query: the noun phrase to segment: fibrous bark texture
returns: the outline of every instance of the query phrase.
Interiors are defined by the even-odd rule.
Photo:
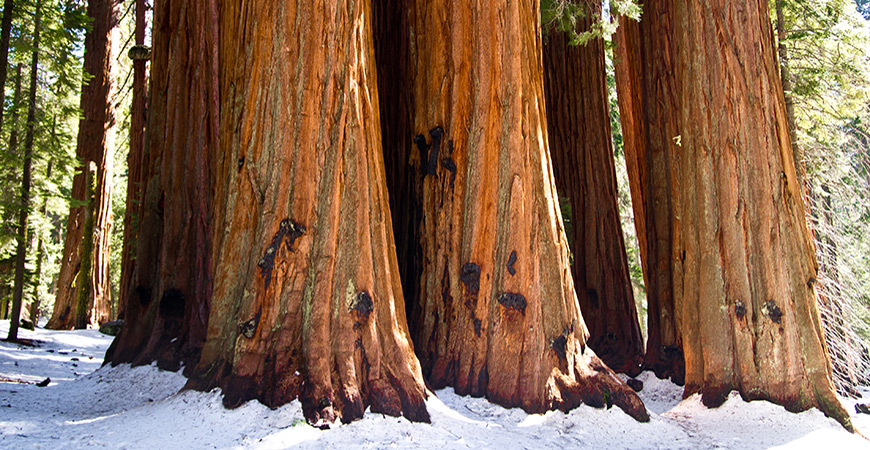
[[[367,410],[427,421],[424,382],[408,335],[388,203],[380,133],[372,35],[372,11],[370,2],[284,1],[262,3],[236,0],[221,3],[220,70],[221,103],[220,156],[216,162],[214,241],[214,285],[207,341],[191,385],[198,388],[222,387],[228,407],[253,398],[274,407],[299,397],[308,421],[354,420]]]
[[[217,150],[219,110],[218,97],[218,41],[217,4],[213,1],[174,1],[156,3],[154,11],[151,92],[151,102],[141,176],[144,182],[136,241],[136,255],[127,291],[124,329],[108,351],[107,359],[115,364],[127,362],[141,365],[155,360],[160,367],[175,370],[183,363],[189,369],[197,363],[206,336],[212,281],[211,262],[212,186],[213,160]]]
[[[569,33],[554,27],[544,34],[543,61],[549,143],[558,194],[569,198],[571,209],[571,229],[572,275],[583,318],[590,333],[587,343],[604,362],[615,371],[636,375],[640,372],[643,359],[643,339],[638,322],[618,208],[616,178],[611,137],[608,94],[605,76],[604,39],[594,39],[583,45],[571,45]],[[589,14],[577,21],[577,32],[588,31],[601,16],[601,2],[582,2]]]
[[[674,42],[673,1],[651,0],[644,3],[643,19],[639,22],[623,18],[616,34],[617,45],[614,56],[618,99],[630,189],[647,295],[648,337],[643,367],[662,378],[670,378],[678,384],[683,384],[685,372],[679,331],[676,327],[674,305],[674,263],[676,256],[673,244],[680,231],[680,218],[675,214],[680,177],[678,164],[674,162],[681,143],[678,110],[678,87],[674,63],[675,51]]]
[[[830,363],[825,350],[814,287],[817,268],[813,244],[807,228],[800,184],[796,175],[784,101],[775,58],[767,1],[757,0],[745,3],[690,0],[676,3],[674,11],[676,57],[680,85],[679,96],[682,144],[678,151],[681,181],[677,190],[681,231],[673,244],[678,259],[676,263],[675,304],[686,360],[686,396],[699,391],[705,404],[719,405],[736,389],[747,399],[768,399],[794,411],[817,407],[851,429],[848,416],[832,392]]]
[[[110,297],[108,265],[111,224],[111,193],[113,134],[109,130],[115,125],[114,108],[110,100],[113,85],[111,71],[114,60],[112,41],[118,22],[118,0],[93,0],[88,2],[87,15],[92,19],[91,26],[85,36],[84,70],[92,77],[83,84],[80,105],[82,112],[77,140],[76,154],[83,164],[76,171],[73,181],[72,196],[81,203],[72,206],[70,210],[53,314],[47,325],[50,329],[69,329],[75,326],[77,285],[84,283],[84,278],[89,277],[92,288],[88,295],[88,323],[101,323],[110,319]],[[92,162],[97,168],[93,205],[84,205],[87,187],[87,171]],[[90,273],[82,273],[81,243],[83,239],[92,240],[92,257]],[[84,236],[86,208],[93,207],[94,233],[90,236]]]
[[[451,384],[458,393],[484,396],[504,406],[518,406],[530,412],[572,408],[584,403],[598,407],[612,401],[637,419],[649,419],[636,394],[620,382],[585,343],[587,335],[571,279],[566,239],[562,226],[547,143],[542,71],[539,5],[537,1],[452,2],[419,0],[411,3],[412,48],[416,55],[413,88],[415,143],[420,154],[418,176],[423,177],[422,221],[419,233],[423,264],[419,303],[415,310],[415,346],[430,384],[436,388]]]
[[[130,145],[127,160],[128,173],[121,260],[121,278],[119,285],[118,318],[126,318],[125,309],[131,283],[130,278],[133,272],[138,231],[137,223],[142,214],[141,201],[144,190],[144,171],[146,108],[146,95],[147,61],[143,59],[133,59],[133,76],[130,135]],[[146,26],[146,0],[135,0],[135,45],[144,47]]]

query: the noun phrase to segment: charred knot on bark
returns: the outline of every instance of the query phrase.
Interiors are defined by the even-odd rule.
[[[135,287],[135,291],[139,299],[140,305],[144,306],[150,303],[152,293],[152,289],[150,287],[140,286]]]
[[[517,259],[517,255],[515,250],[510,253],[509,258],[507,264],[507,269],[510,274],[512,276],[516,274],[516,270],[514,267],[515,262],[516,264]]]
[[[245,161],[245,157],[243,156],[238,159],[238,170],[240,173],[242,169]]]
[[[420,152],[422,176],[437,174],[437,168],[441,143],[444,132],[442,126],[437,126],[430,130],[429,134],[431,138],[431,144],[427,144],[424,135],[420,134],[414,138],[414,142]],[[454,177],[455,175],[455,163],[454,165]]]
[[[558,336],[550,340],[550,347],[560,360],[567,360],[567,345],[569,336],[573,333],[574,329],[573,323],[565,326],[561,334]]]
[[[586,289],[587,298],[589,305],[593,308],[599,308],[599,299],[597,291],[593,288]]]
[[[360,291],[357,295],[352,304],[350,310],[358,313],[363,319],[367,319],[373,310],[373,303],[371,295],[365,291]]]
[[[270,244],[267,248],[263,257],[259,260],[257,265],[261,268],[261,275],[264,279],[264,290],[268,288],[271,281],[271,276],[275,258],[282,242],[285,242],[287,251],[292,252],[294,242],[306,232],[306,227],[286,218],[280,222],[278,231],[274,235]]]
[[[524,314],[527,302],[524,296],[520,294],[516,293],[509,292],[505,292],[500,295],[497,300],[500,304],[506,308],[516,310]]]
[[[255,317],[245,322],[239,323],[239,333],[249,339],[253,338],[255,332],[258,325],[260,314],[259,316],[259,312]]]
[[[476,295],[479,291],[479,282],[481,271],[480,266],[473,262],[469,262],[463,265],[460,276],[460,280],[465,286],[465,293]]]
[[[734,303],[736,304],[735,305],[734,307],[736,318],[743,320],[746,314],[746,307],[744,303],[739,300]]]
[[[780,324],[783,313],[773,299],[766,301],[762,312],[768,316],[774,323]]]
[[[182,319],[184,315],[185,305],[185,299],[183,294],[177,289],[167,289],[161,298],[158,309],[160,317],[165,321]]]

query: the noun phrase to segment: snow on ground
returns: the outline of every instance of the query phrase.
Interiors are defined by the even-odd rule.
[[[728,449],[803,448],[870,449],[870,441],[846,431],[815,409],[796,415],[768,402],[744,402],[735,394],[720,408],[706,409],[697,396],[681,401],[681,388],[645,372],[639,377],[645,387],[640,394],[651,413],[651,423],[638,423],[616,408],[610,410],[581,407],[569,413],[554,412],[531,416],[518,409],[505,409],[482,399],[456,396],[451,389],[440,390],[428,402],[432,424],[411,423],[404,419],[368,413],[363,420],[322,431],[306,425],[298,401],[274,410],[252,401],[234,410],[223,409],[219,390],[206,393],[187,391],[179,392],[186,380],[179,373],[165,372],[153,367],[100,367],[111,338],[92,330],[60,332],[38,329],[34,333],[23,329],[19,336],[40,341],[38,348],[0,342],[0,377],[33,383],[52,378],[48,387],[9,381],[0,382],[0,449],[44,448],[207,449],[355,448],[448,449],[555,449],[574,448],[679,449],[719,448]],[[870,415],[854,415],[854,401],[843,400],[857,428],[870,436]],[[8,321],[1,322],[0,334],[7,335]],[[862,402],[870,402],[870,391],[866,391]]]

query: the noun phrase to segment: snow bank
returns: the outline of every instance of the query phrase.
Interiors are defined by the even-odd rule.
[[[115,448],[138,449],[169,448],[270,449],[295,448],[309,449],[386,448],[420,449],[513,448],[558,449],[570,448],[681,449],[714,448],[739,449],[785,448],[870,448],[870,442],[844,431],[837,423],[815,410],[794,415],[769,402],[744,402],[735,394],[720,408],[706,409],[696,395],[681,402],[682,389],[647,372],[638,377],[646,386],[640,394],[651,413],[651,423],[638,423],[617,409],[579,408],[567,414],[556,412],[531,416],[518,409],[505,409],[482,399],[456,396],[451,389],[440,390],[427,401],[433,423],[418,424],[369,412],[363,420],[322,431],[306,425],[298,401],[273,410],[253,401],[233,410],[223,408],[219,390],[205,393],[180,390],[186,381],[181,375],[152,367],[101,367],[103,354],[112,339],[93,330],[58,332],[38,329],[35,333],[23,330],[21,337],[43,341],[36,349],[0,342],[0,376],[32,383],[51,376],[52,383],[47,387],[8,382],[0,383],[0,448]],[[870,416],[860,415],[852,420],[866,434],[870,434]],[[853,414],[855,401],[843,401]],[[1,323],[0,332],[5,334],[8,322]]]

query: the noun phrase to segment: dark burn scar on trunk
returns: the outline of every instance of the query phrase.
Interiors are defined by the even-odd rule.
[[[593,308],[599,308],[599,299],[597,291],[593,288],[586,289],[587,298],[589,305]]]
[[[437,170],[437,165],[441,142],[443,134],[443,129],[439,126],[435,126],[429,133],[432,139],[432,143],[428,158],[428,174],[435,174]]]
[[[481,337],[481,329],[482,323],[480,319],[476,318],[473,321],[474,330],[477,337]]]
[[[738,319],[743,319],[747,313],[745,304],[741,301],[737,300],[734,307],[735,314]]]
[[[430,146],[426,142],[425,136],[423,134],[419,134],[414,138],[414,142],[420,152],[421,168],[422,174],[423,176],[428,175],[428,167],[427,163],[428,159],[428,153]]]
[[[510,255],[507,264],[507,269],[511,276],[516,274],[516,270],[514,267],[515,262],[516,264],[517,259],[517,255],[515,250],[510,253]]]
[[[460,276],[460,280],[465,286],[466,294],[477,294],[479,291],[479,282],[481,271],[480,266],[473,262],[464,263]]]
[[[568,323],[563,329],[562,333],[556,337],[550,340],[550,347],[560,360],[567,360],[567,345],[569,336],[573,333],[574,329],[573,323]]]
[[[294,242],[306,232],[306,227],[285,217],[280,223],[278,231],[274,235],[270,244],[267,248],[263,257],[259,260],[257,265],[261,268],[261,275],[264,279],[264,290],[268,288],[271,281],[271,276],[275,258],[283,240],[288,251],[292,252]]]
[[[152,290],[150,287],[140,286],[135,287],[135,291],[138,297],[140,304],[144,306],[149,304],[151,300]]]
[[[360,315],[362,319],[367,319],[373,310],[373,301],[371,295],[366,291],[360,291],[357,295],[352,304],[349,310],[357,312]]]
[[[765,308],[767,312],[768,317],[775,323],[780,324],[783,313],[782,312],[775,302],[771,299],[765,303]]]
[[[259,321],[261,317],[261,310],[258,310],[257,314],[252,318],[247,321],[243,322],[239,324],[239,333],[249,339],[253,338],[258,325]]]
[[[520,294],[516,293],[509,292],[505,292],[500,295],[497,300],[500,304],[506,308],[516,310],[524,314],[527,302],[524,296]]]
[[[437,174],[437,168],[441,143],[444,132],[442,127],[437,126],[430,130],[429,134],[431,138],[431,144],[427,144],[424,134],[417,135],[413,140],[420,152],[421,166],[422,176]],[[453,164],[454,168],[450,171],[453,172],[455,178],[455,164]],[[446,168],[451,169],[445,165]]]

